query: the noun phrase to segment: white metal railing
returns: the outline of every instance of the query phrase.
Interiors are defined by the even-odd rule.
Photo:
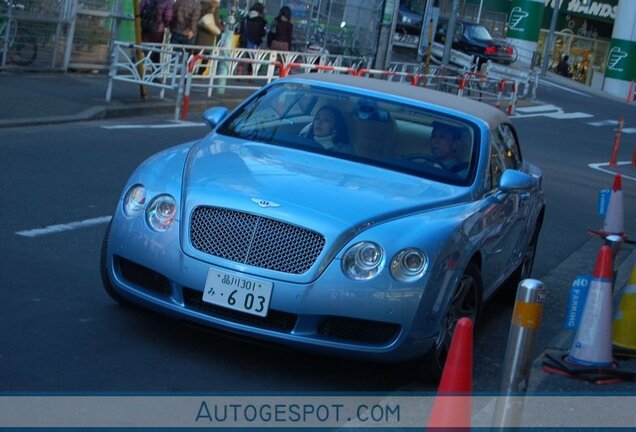
[[[367,62],[361,58],[347,58],[316,53],[302,53],[240,48],[210,47],[154,44],[135,44],[115,42],[106,98],[110,102],[114,80],[145,85],[162,89],[160,94],[163,98],[165,90],[177,90],[175,119],[187,117],[190,96],[193,89],[207,92],[208,97],[212,97],[213,89],[222,94],[226,89],[257,89],[274,80],[297,72],[343,73],[358,76],[365,76],[435,89],[489,103],[511,115],[514,111],[522,87],[524,96],[527,95],[532,74],[499,65],[487,64],[482,72],[475,71],[474,63],[466,67],[432,65],[425,75],[420,64],[393,62],[388,70],[380,70],[363,67]]]

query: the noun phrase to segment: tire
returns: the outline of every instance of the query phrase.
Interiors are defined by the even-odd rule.
[[[129,305],[130,303],[116,291],[111,282],[108,274],[107,265],[107,260],[108,242],[111,225],[112,221],[108,223],[105,231],[101,247],[100,260],[100,272],[103,286],[110,297],[117,302],[122,305]]]
[[[509,295],[515,299],[518,285],[523,279],[530,278],[535,260],[539,234],[540,234],[541,222],[538,220],[530,240],[524,252],[522,260],[520,264],[506,283],[506,295]]]
[[[432,384],[438,384],[442,374],[456,325],[459,319],[463,317],[468,317],[476,324],[481,307],[482,297],[482,282],[480,270],[474,262],[470,262],[464,272],[448,306],[445,316],[442,321],[440,330],[434,347],[429,353],[424,356],[420,372],[420,376],[426,381]]]
[[[35,37],[29,32],[22,29],[18,29],[13,43],[10,47],[9,54],[14,64],[21,66],[27,66],[34,62],[37,55],[37,42]]]

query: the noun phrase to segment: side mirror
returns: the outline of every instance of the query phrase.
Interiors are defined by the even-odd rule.
[[[214,107],[208,109],[204,111],[203,116],[206,123],[213,129],[225,118],[228,112],[228,109],[224,107]]]
[[[534,189],[536,182],[535,178],[530,175],[514,169],[506,169],[499,180],[499,189],[504,193],[524,192],[528,192]]]

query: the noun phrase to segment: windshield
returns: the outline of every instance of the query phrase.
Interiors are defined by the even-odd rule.
[[[472,38],[475,39],[488,41],[493,39],[489,32],[485,27],[478,25],[467,25],[467,31]]]
[[[459,119],[443,116],[435,112],[410,105],[324,87],[287,83],[272,86],[260,93],[237,111],[217,129],[217,133],[250,141],[299,149],[386,168],[452,184],[465,185],[469,183],[474,174],[478,144],[476,127]]]

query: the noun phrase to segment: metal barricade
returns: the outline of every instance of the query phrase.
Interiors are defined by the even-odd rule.
[[[157,46],[141,45],[116,41],[113,50],[112,59],[106,96],[106,101],[111,102],[113,82],[119,81],[159,88],[163,91],[159,95],[163,98],[165,90],[175,90],[182,86],[185,76],[181,71],[185,69],[183,52],[178,50],[166,50]],[[151,53],[159,53],[161,58],[161,62],[152,62]],[[137,58],[136,53],[140,51],[143,57]]]

